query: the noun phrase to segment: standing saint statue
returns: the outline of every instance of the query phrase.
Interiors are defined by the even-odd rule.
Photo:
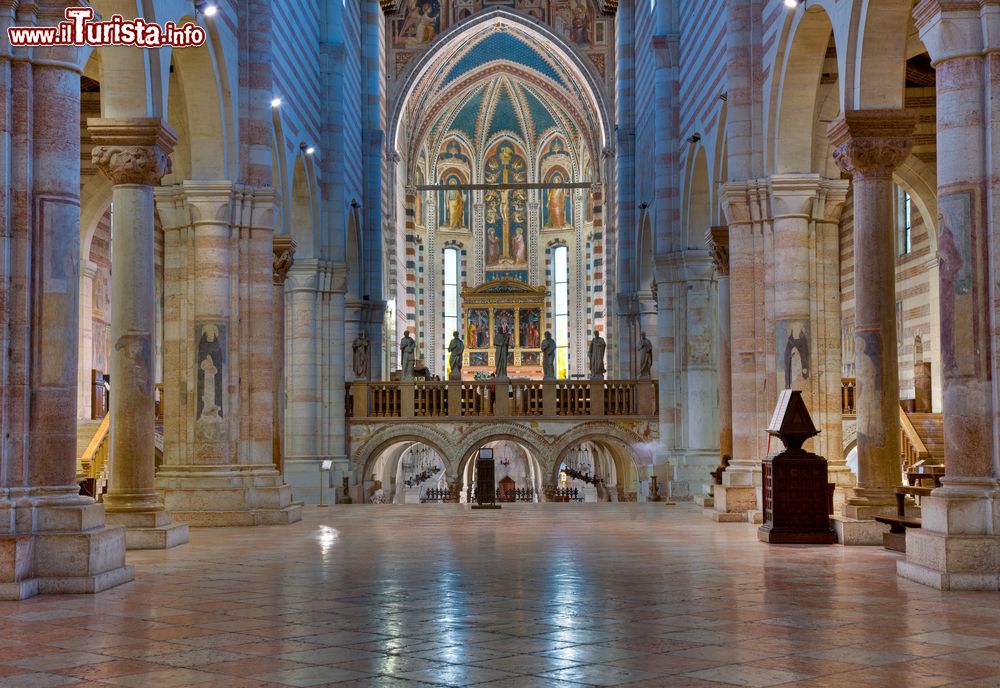
[[[597,331],[594,331],[594,335],[589,345],[588,352],[588,357],[590,373],[591,380],[603,380],[606,370],[604,361],[607,344]]]
[[[540,347],[543,359],[543,380],[556,380],[555,362],[556,356],[556,344],[551,335],[551,331],[546,331]]]
[[[639,356],[638,360],[639,368],[639,379],[647,380],[651,378],[652,355],[652,344],[643,331],[640,335],[640,342],[638,348]]]
[[[369,378],[370,353],[370,346],[366,332],[362,330],[355,339],[352,344],[353,352],[353,371],[357,379],[361,380],[365,380]]]
[[[508,380],[507,367],[509,361],[511,341],[511,333],[505,322],[497,332],[495,344],[496,350],[495,374],[496,380]]]
[[[414,380],[415,353],[415,340],[411,337],[409,332],[406,331],[403,338],[400,343],[401,367],[401,380]]]
[[[465,345],[459,336],[459,332],[455,331],[453,334],[453,338],[448,347],[449,357],[449,365],[450,371],[448,380],[461,381],[462,375],[463,356]]]

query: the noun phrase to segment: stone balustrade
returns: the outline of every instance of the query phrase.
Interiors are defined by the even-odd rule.
[[[461,381],[352,382],[348,385],[347,396],[348,417],[354,419],[424,418],[445,420],[459,418],[560,418],[655,417],[658,413],[658,396],[657,383],[652,381],[621,380],[549,381],[511,380],[506,382],[488,381]]]

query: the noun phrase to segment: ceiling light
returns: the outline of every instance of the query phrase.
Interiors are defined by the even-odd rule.
[[[790,9],[794,9],[798,7],[798,0],[784,0],[784,3],[786,7]]]
[[[314,154],[315,150],[315,148],[311,146],[310,146],[305,149],[305,154],[310,155]]]
[[[209,4],[204,7],[203,12],[206,17],[211,17],[217,14],[218,10],[218,6],[214,4]]]
[[[279,107],[282,103],[282,99],[278,97],[276,97],[271,100],[271,108],[275,108]]]

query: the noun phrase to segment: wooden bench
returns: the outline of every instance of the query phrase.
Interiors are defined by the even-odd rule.
[[[906,553],[905,532],[907,528],[921,528],[921,517],[909,517],[905,515],[906,497],[911,496],[922,498],[931,494],[933,488],[918,486],[900,486],[895,488],[895,494],[897,505],[897,515],[893,517],[875,517],[876,522],[888,524],[890,528],[889,532],[883,534],[883,546],[887,549]]]

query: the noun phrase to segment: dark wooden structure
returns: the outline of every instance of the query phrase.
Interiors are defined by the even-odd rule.
[[[472,508],[484,508],[495,509],[502,508],[497,504],[496,495],[495,463],[492,448],[481,448],[479,452],[476,463],[476,480],[475,503]]]
[[[832,544],[837,542],[837,536],[830,523],[831,513],[826,459],[802,449],[802,444],[808,439],[818,434],[799,391],[786,390],[781,393],[768,429],[770,435],[778,437],[785,446],[785,451],[767,457],[763,462],[763,524],[758,531],[758,540],[774,544]]]

